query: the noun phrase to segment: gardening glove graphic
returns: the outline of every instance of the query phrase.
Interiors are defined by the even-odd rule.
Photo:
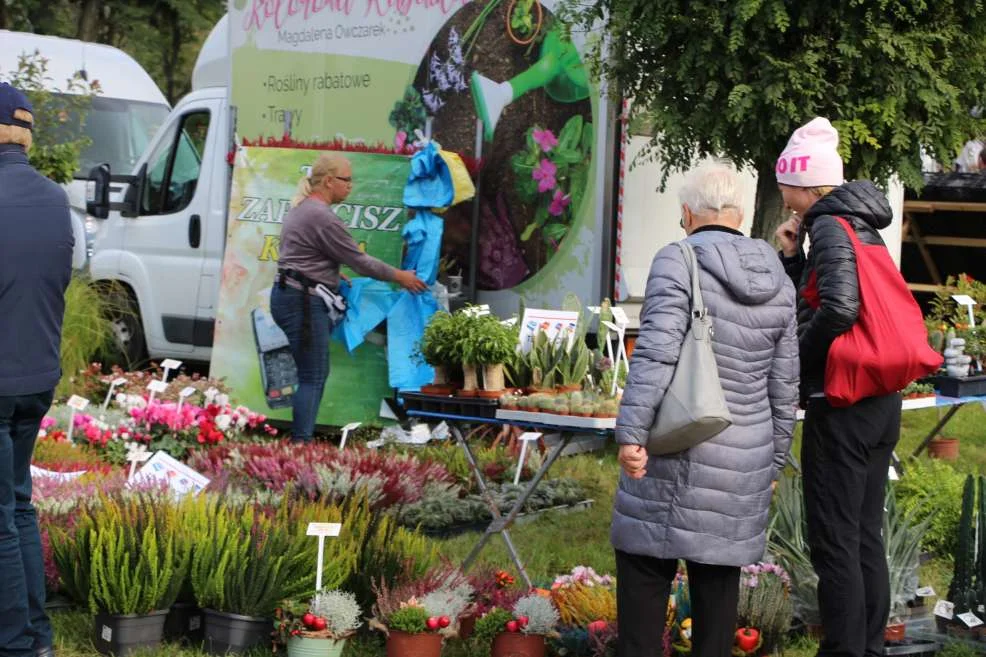
[[[473,71],[470,83],[475,108],[484,125],[484,136],[487,141],[492,141],[497,123],[506,106],[531,91],[543,87],[548,95],[557,102],[574,103],[588,98],[590,92],[587,73],[575,45],[561,34],[559,30],[553,29],[546,34],[538,62],[509,81],[497,83]]]

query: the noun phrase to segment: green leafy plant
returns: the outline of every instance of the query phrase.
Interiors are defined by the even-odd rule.
[[[529,37],[534,33],[536,17],[532,9],[536,0],[517,0],[514,6],[510,19],[510,25],[518,37],[525,39]]]
[[[508,610],[496,607],[477,619],[473,635],[473,639],[476,643],[488,646],[497,635],[503,632],[506,623],[513,619],[513,614]]]
[[[387,626],[390,631],[398,631],[410,634],[419,634],[428,631],[427,622],[430,616],[423,606],[409,605],[396,611],[387,618]]]
[[[586,185],[593,138],[592,123],[586,123],[581,115],[576,115],[568,120],[557,137],[551,131],[538,126],[531,127],[527,132],[525,149],[511,157],[511,166],[515,174],[518,195],[522,201],[536,206],[532,222],[527,225],[521,235],[521,241],[528,241],[538,229],[545,243],[556,249],[568,232],[572,218],[580,206]]]
[[[898,507],[904,514],[912,514],[915,521],[930,519],[930,524],[922,540],[922,549],[937,555],[951,555],[955,550],[960,519],[964,477],[947,463],[936,459],[913,459],[908,464],[904,475],[895,485],[895,493]]]
[[[802,480],[800,476],[782,476],[778,482],[778,487],[773,499],[773,510],[768,531],[768,543],[770,551],[791,578],[791,593],[795,616],[807,625],[820,624],[820,614],[817,598],[818,577],[812,565],[807,540],[807,524],[805,513]]]
[[[919,584],[919,561],[920,545],[933,518],[926,516],[920,519],[921,515],[917,509],[905,513],[898,507],[893,490],[888,486],[885,502],[883,533],[890,579],[891,608],[889,621],[899,620],[906,611],[907,605],[914,597]]]
[[[424,129],[427,118],[427,112],[420,93],[412,84],[406,88],[403,98],[396,102],[389,116],[389,123],[395,129],[408,135],[413,135],[416,129]]]
[[[61,370],[66,374],[60,382],[56,392],[60,398],[77,392],[76,387],[83,379],[81,373],[85,372],[98,354],[109,352],[114,343],[114,331],[111,317],[132,311],[116,307],[115,296],[104,293],[85,276],[74,275],[65,294],[65,308],[60,349]]]
[[[451,368],[461,363],[462,356],[461,341],[459,330],[462,322],[453,315],[443,312],[437,312],[431,319],[425,329],[418,346],[418,355],[426,363],[436,369],[435,384],[446,383],[448,373]]]
[[[92,97],[101,91],[97,81],[88,81],[79,73],[64,82],[59,92],[50,91],[56,82],[49,75],[49,60],[36,51],[18,56],[18,70],[7,72],[4,76],[10,84],[24,92],[32,103],[35,129],[33,133],[33,144],[28,154],[30,162],[39,172],[58,183],[71,182],[79,168],[80,155],[91,142],[83,133],[87,113],[91,105]]]

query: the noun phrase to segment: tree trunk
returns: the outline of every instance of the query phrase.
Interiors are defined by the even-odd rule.
[[[83,41],[97,41],[98,39],[103,0],[82,0],[80,12],[79,27],[77,34],[77,38]]]
[[[0,0],[0,29],[8,29],[8,20],[6,3],[4,0]]]
[[[785,210],[783,199],[777,185],[773,166],[762,166],[757,169],[758,176],[755,208],[751,236],[755,238],[760,238],[776,245],[774,234],[778,226],[787,219],[788,214]]]

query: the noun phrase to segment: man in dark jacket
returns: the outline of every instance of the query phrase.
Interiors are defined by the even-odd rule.
[[[41,421],[49,409],[60,374],[60,341],[65,302],[63,296],[69,283],[74,242],[66,192],[32,168],[26,155],[32,140],[33,110],[25,95],[7,84],[0,82],[0,235],[0,367],[0,583],[0,657],[52,657],[52,633],[45,609],[45,584],[42,551],[35,511],[31,503],[32,488],[30,464]]]
[[[849,234],[837,218],[845,218],[863,245],[885,245],[877,231],[890,225],[893,216],[886,196],[869,181],[843,183],[843,166],[837,151],[838,134],[826,119],[817,118],[795,132],[777,164],[777,179],[786,204],[796,215],[777,230],[784,267],[798,288],[798,332],[801,367],[801,400],[807,411],[803,428],[802,463],[811,560],[819,577],[818,596],[824,637],[818,654],[827,657],[875,657],[883,654],[883,637],[890,610],[889,577],[882,534],[885,490],[892,453],[899,437],[901,405],[899,393],[868,398],[847,407],[832,407],[824,395],[827,355],[834,340],[855,326],[861,307],[856,255]],[[806,236],[811,240],[806,257],[801,246]]]

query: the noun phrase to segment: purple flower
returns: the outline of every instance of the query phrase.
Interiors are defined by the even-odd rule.
[[[533,170],[532,175],[533,179],[539,182],[538,190],[541,194],[555,188],[557,183],[555,177],[557,170],[557,166],[547,158],[543,158],[538,166]]]
[[[553,198],[549,207],[549,213],[553,216],[561,216],[569,205],[571,201],[570,195],[564,195],[560,189],[555,189]]]
[[[533,131],[533,138],[543,152],[549,152],[558,145],[558,140],[550,130],[540,130],[535,128]]]

